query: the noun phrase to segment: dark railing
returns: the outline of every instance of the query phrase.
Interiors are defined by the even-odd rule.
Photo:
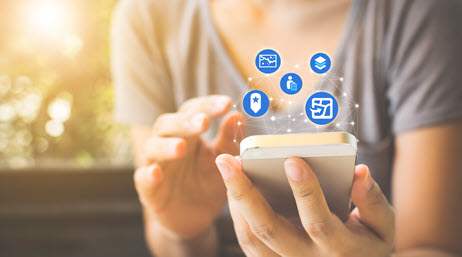
[[[0,171],[0,256],[15,257],[31,256],[38,257],[44,256],[49,257],[98,257],[102,256],[121,257],[133,256],[140,257],[149,256],[143,237],[141,210],[133,184],[133,168],[98,168],[81,170],[77,168],[59,169],[30,169],[7,171]]]

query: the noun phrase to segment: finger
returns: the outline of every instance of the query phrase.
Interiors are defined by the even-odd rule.
[[[210,123],[209,119],[205,113],[170,113],[159,116],[154,125],[154,134],[161,137],[187,137],[196,136],[206,131],[209,127]]]
[[[245,132],[245,119],[243,115],[238,112],[234,112],[227,115],[222,122],[217,136],[215,140],[215,149],[217,149],[219,153],[228,153],[232,155],[236,155],[239,154],[239,144],[242,140],[244,136]]]
[[[181,138],[172,138],[152,137],[146,142],[145,147],[145,158],[148,162],[159,161],[171,160],[176,159],[183,157],[186,153],[186,141]]]
[[[159,165],[153,164],[154,165],[140,167],[135,171],[134,176],[135,187],[137,191],[140,201],[143,206],[149,204],[149,200],[154,189],[163,179],[163,172]]]
[[[352,200],[359,212],[359,219],[365,224],[375,231],[378,235],[388,242],[392,242],[394,233],[394,213],[392,208],[376,182],[372,179],[368,167],[364,165],[358,165],[355,171],[355,175],[352,188]]]
[[[275,213],[267,202],[256,188],[252,184],[242,170],[240,161],[232,156],[227,154],[223,154],[217,157],[216,162],[227,188],[228,198],[229,202],[234,205],[241,214],[248,224],[251,231],[256,236],[266,245],[278,254],[286,256],[298,256],[300,249],[308,249],[309,240],[305,233],[301,233],[297,228],[286,219]]]
[[[229,202],[229,207],[231,215],[233,222],[234,228],[238,241],[238,242],[246,256],[252,257],[255,256],[279,256],[259,239],[254,235],[250,228],[248,224],[243,217],[239,212],[237,208],[233,202]]]
[[[208,117],[212,118],[220,116],[226,113],[230,109],[231,105],[231,101],[230,97],[223,95],[212,95],[208,96],[195,98],[188,100],[180,107],[179,112],[205,113]]]
[[[300,215],[301,223],[311,238],[318,244],[329,246],[339,237],[342,232],[343,223],[334,215],[330,212],[321,187],[314,173],[304,160],[297,158],[290,158],[285,161],[284,166],[297,206]]]

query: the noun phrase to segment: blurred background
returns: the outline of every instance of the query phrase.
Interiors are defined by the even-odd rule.
[[[111,84],[109,58],[109,36],[112,11],[116,4],[116,0],[29,0],[0,0],[0,256],[129,256],[148,256],[143,241],[140,210],[132,182],[132,164],[127,128],[115,123],[112,118],[113,89]]]
[[[109,57],[109,30],[111,14],[116,1],[112,0],[47,1],[37,0],[30,1],[12,0],[2,0],[0,8],[0,114],[0,165],[12,168],[49,165],[75,165],[88,167],[94,165],[125,165],[130,163],[128,143],[124,128],[112,123],[112,103],[113,95],[110,76]]]

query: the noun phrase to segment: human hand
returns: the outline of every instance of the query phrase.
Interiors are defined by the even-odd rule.
[[[222,116],[230,109],[231,101],[228,96],[214,95],[188,100],[182,105],[178,112],[161,115],[156,121],[153,128],[152,136],[146,143],[141,167],[137,169],[134,176],[136,188],[148,219],[153,220],[164,229],[181,238],[192,238],[204,231],[211,225],[221,209],[226,199],[225,188],[222,180],[214,162],[217,155],[221,153],[237,153],[241,137],[236,138],[237,142],[234,142],[234,128],[237,122],[241,121],[244,127],[244,120],[242,115],[238,113],[232,113],[223,119],[218,134],[213,142],[208,142],[200,137],[209,127],[211,118]]]
[[[240,158],[224,154],[215,159],[226,186],[230,209],[239,243],[247,256],[353,256],[358,257],[391,256],[394,238],[394,213],[380,189],[371,177],[368,168],[364,165],[357,165],[355,172],[351,198],[356,207],[349,216],[348,220],[344,223],[336,216],[330,212],[321,188],[311,168],[301,158],[288,158],[284,164],[285,170],[295,198],[303,229],[298,228],[285,218],[274,212],[268,203],[243,172]]]

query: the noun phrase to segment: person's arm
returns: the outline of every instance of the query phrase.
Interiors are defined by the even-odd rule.
[[[213,224],[222,209],[226,199],[225,188],[214,162],[216,155],[223,152],[237,153],[239,138],[234,137],[234,124],[241,120],[240,115],[230,114],[223,118],[230,108],[232,100],[225,96],[207,96],[185,100],[176,99],[174,91],[178,93],[183,88],[174,86],[166,56],[167,44],[172,43],[168,34],[175,33],[169,23],[171,5],[163,1],[139,1],[126,0],[120,1],[114,13],[111,35],[111,53],[112,71],[115,90],[115,116],[118,121],[132,125],[132,135],[137,169],[134,174],[135,186],[144,211],[146,240],[153,254],[158,257],[179,256],[217,256],[217,238]],[[201,135],[209,128],[210,119],[221,118],[222,123],[214,141],[205,140]]]
[[[159,257],[206,256],[216,256],[218,252],[218,239],[215,231],[214,222],[220,213],[226,200],[226,191],[219,172],[213,163],[218,153],[238,153],[238,143],[242,140],[241,136],[234,136],[234,125],[239,122],[245,128],[245,121],[243,116],[236,112],[227,113],[232,105],[229,97],[222,95],[211,95],[207,96],[189,99],[174,113],[166,113],[158,116],[152,127],[142,126],[132,126],[132,136],[135,160],[137,167],[134,176],[135,185],[144,213],[146,236],[149,247],[154,255]],[[221,124],[213,141],[202,139],[201,135],[208,130],[212,118],[217,118],[227,114],[221,120]]]
[[[148,211],[144,210],[143,214],[144,218],[146,243],[153,254],[154,252],[159,256],[173,256],[177,257],[196,256],[216,256],[218,249],[218,240],[214,226],[204,232],[195,237],[186,239],[178,237],[163,229],[160,225],[156,223],[156,219]],[[146,153],[145,149],[146,141],[150,139],[152,135],[152,128],[143,126],[132,126],[131,131],[131,135],[136,168],[143,166]]]
[[[393,202],[395,207],[396,223],[396,253],[393,257],[462,256],[462,153],[462,122],[448,124],[415,130],[397,135],[395,143],[396,150],[393,177]]]
[[[396,140],[395,186],[394,191],[396,206],[396,223],[394,213],[378,186],[373,180],[366,166],[360,165],[356,166],[352,189],[352,202],[356,205],[345,224],[330,212],[319,184],[311,168],[300,158],[288,158],[284,165],[289,182],[294,194],[304,231],[294,226],[290,221],[276,213],[244,173],[240,158],[224,154],[219,156],[216,161],[228,191],[229,205],[239,243],[247,254],[267,256],[307,256],[382,256],[405,257],[454,257],[462,255],[462,221],[461,181],[462,155],[462,122],[445,125],[441,125],[400,133]]]

